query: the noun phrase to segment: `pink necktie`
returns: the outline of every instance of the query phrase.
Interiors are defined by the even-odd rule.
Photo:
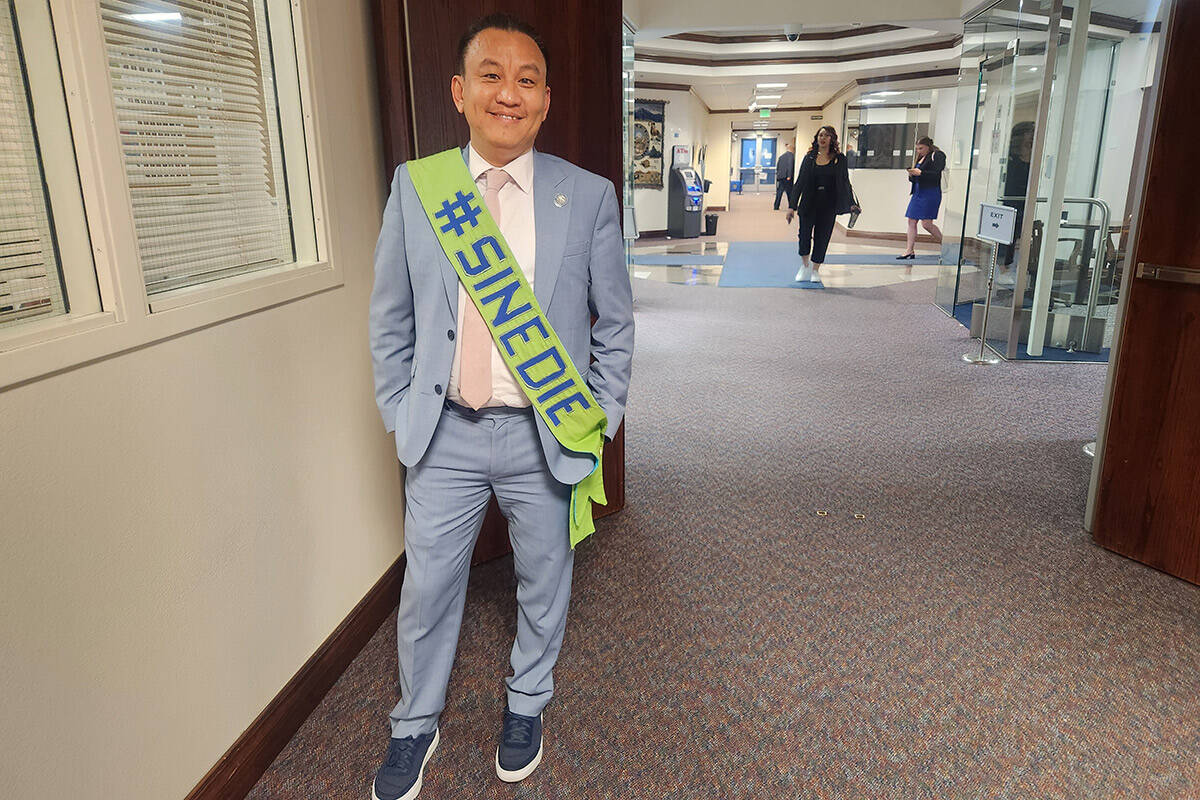
[[[462,348],[460,369],[459,390],[462,399],[474,410],[486,405],[492,395],[492,372],[491,365],[493,342],[489,329],[475,306],[468,298],[461,323]],[[504,170],[492,168],[486,172],[486,186],[483,199],[487,208],[498,227],[501,221],[499,195],[500,189],[512,179]]]

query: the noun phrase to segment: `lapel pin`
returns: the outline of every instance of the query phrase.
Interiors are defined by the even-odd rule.
[[[555,196],[554,201],[556,206],[560,208],[564,207],[568,201],[567,195],[560,193]]]

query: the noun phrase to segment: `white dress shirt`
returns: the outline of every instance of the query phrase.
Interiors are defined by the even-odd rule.
[[[499,192],[500,214],[500,231],[532,290],[534,283],[536,244],[534,220],[533,175],[533,154],[530,150],[502,167],[511,179]],[[492,396],[484,407],[529,407],[530,403],[493,341],[492,346]],[[461,367],[462,343],[461,331],[464,314],[471,301],[459,281],[455,349],[447,391],[450,400],[461,405],[467,405],[462,399],[459,386]],[[481,198],[486,188],[486,171],[495,167],[478,154],[472,145],[468,145],[468,169],[475,180]]]

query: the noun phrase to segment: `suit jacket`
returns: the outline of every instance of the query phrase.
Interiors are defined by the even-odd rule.
[[[908,176],[911,183],[910,194],[914,194],[918,185],[924,188],[941,188],[941,174],[946,166],[946,157],[944,152],[940,150],[935,150],[913,166],[922,170],[922,174],[918,176]]]
[[[789,207],[798,210],[801,215],[812,214],[816,193],[816,182],[814,170],[816,166],[816,155],[810,151],[804,157],[794,184],[789,193]],[[836,214],[848,214],[857,202],[849,180],[847,158],[840,153],[834,163],[836,180],[834,201]]]
[[[776,173],[777,179],[777,183],[782,182],[790,186],[793,182],[795,167],[795,156],[793,152],[785,150],[784,154],[778,160]]]
[[[634,334],[631,287],[625,263],[619,211],[613,183],[556,157],[535,151],[533,179],[536,237],[534,292],[540,307],[608,418],[606,437],[614,436],[623,416],[630,376]],[[370,302],[369,329],[377,404],[388,432],[394,431],[398,458],[408,467],[421,461],[442,413],[455,346],[458,276],[440,245],[417,196],[405,164],[395,170],[375,255],[375,282]],[[539,415],[536,426],[552,475],[563,484],[575,484],[593,468],[590,456],[564,451]],[[568,201],[560,207],[554,200],[561,194]]]

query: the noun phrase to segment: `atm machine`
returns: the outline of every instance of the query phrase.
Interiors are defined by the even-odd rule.
[[[703,186],[698,173],[690,165],[679,165],[671,168],[668,192],[668,208],[667,235],[674,238],[692,238],[700,236],[703,196]]]

